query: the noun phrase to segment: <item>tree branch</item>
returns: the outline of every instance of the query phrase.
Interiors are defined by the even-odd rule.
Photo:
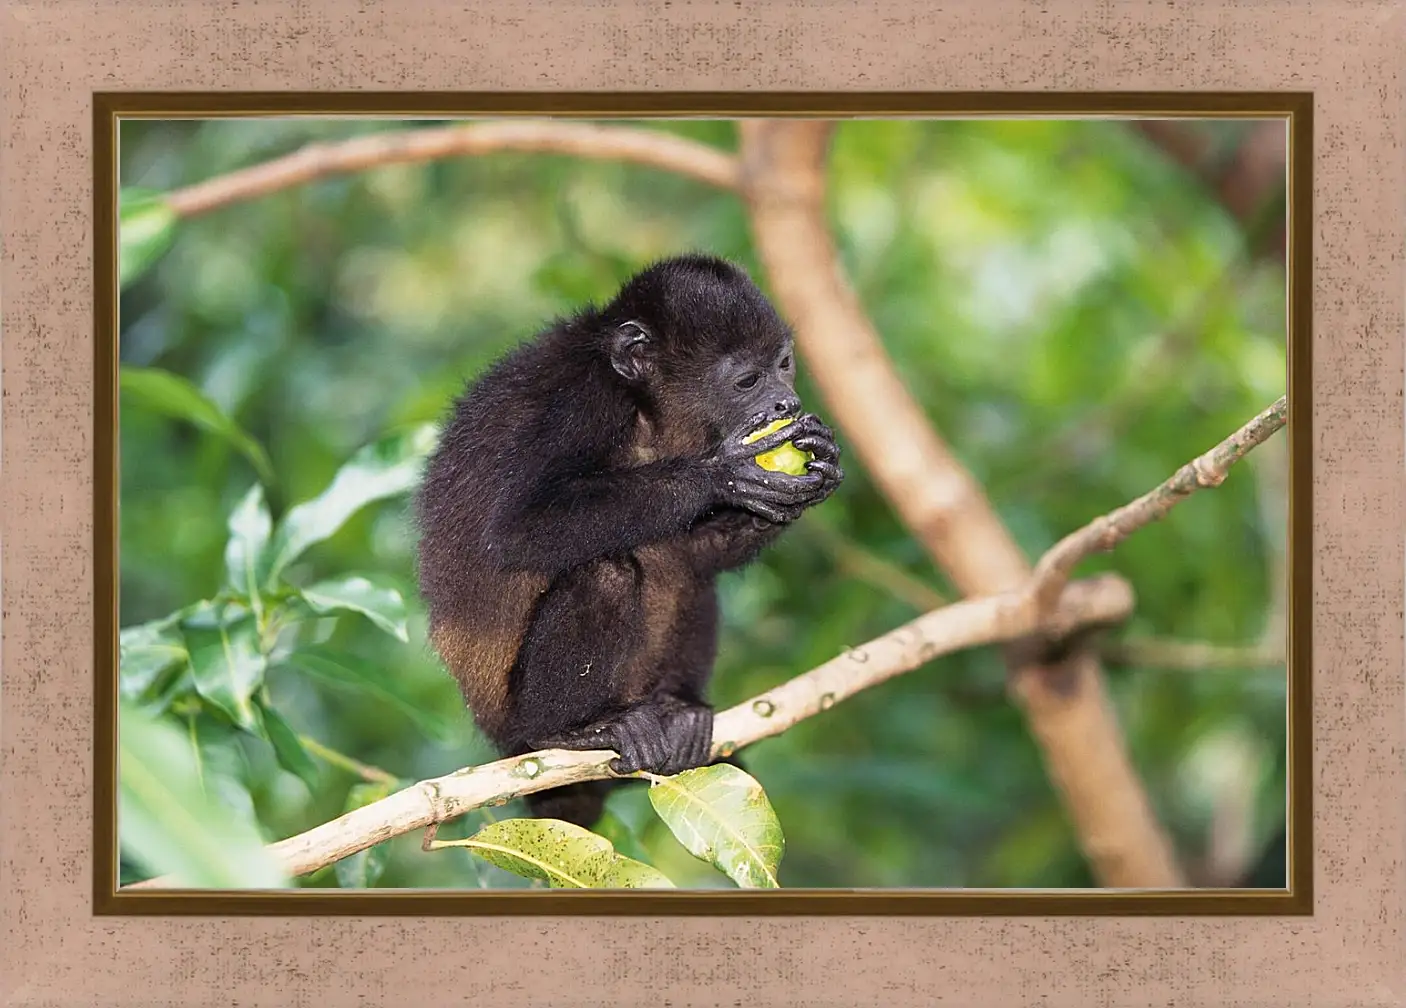
[[[1257,254],[1283,257],[1286,250],[1286,222],[1281,219],[1264,228],[1260,215],[1269,195],[1286,184],[1287,124],[1280,120],[1263,121],[1256,124],[1230,159],[1221,164],[1213,163],[1210,139],[1193,124],[1171,119],[1142,119],[1133,121],[1133,127],[1184,168],[1195,175],[1247,232],[1247,241]]]
[[[974,480],[931,426],[897,374],[844,273],[827,225],[824,201],[830,123],[811,120],[745,120],[741,123],[743,182],[756,244],[777,298],[793,324],[812,375],[837,423],[892,506],[964,595],[974,597],[1022,590],[1032,567]],[[1101,884],[1112,887],[1176,888],[1182,884],[1182,874],[1131,764],[1096,661],[1082,650],[1055,669],[1030,664],[1012,670],[1011,693],[1024,712],[1050,774],[1072,818],[1082,848]]]
[[[1193,672],[1229,669],[1261,669],[1284,666],[1287,657],[1283,644],[1267,643],[1252,645],[1221,645],[1203,641],[1186,641],[1157,638],[1127,638],[1106,643],[1100,650],[1106,662],[1112,665],[1162,668]]]
[[[718,714],[715,719],[713,755],[720,758],[760,739],[775,735],[861,691],[955,651],[996,642],[1036,630],[1022,596],[1010,594],[959,603],[931,612],[754,698]],[[616,776],[607,767],[615,753],[548,750],[463,769],[418,783],[291,838],[270,845],[269,849],[289,875],[305,875],[398,835],[450,820],[483,805],[502,805],[513,798],[565,784]],[[1122,621],[1133,609],[1132,589],[1116,574],[1096,578],[1069,584],[1046,625],[1052,633],[1066,633],[1079,626]],[[168,876],[131,884],[125,889],[173,887],[177,884]]]
[[[721,758],[825,710],[854,694],[955,651],[1041,633],[1057,639],[1086,626],[1111,624],[1125,619],[1133,609],[1133,591],[1124,579],[1111,573],[1083,581],[1051,580],[1078,550],[1088,546],[1082,557],[1105,542],[1109,527],[1118,531],[1110,546],[1166,512],[1194,491],[1223,483],[1228,468],[1286,423],[1287,408],[1282,398],[1231,437],[1184,467],[1152,492],[1069,535],[1042,558],[1029,585],[1021,590],[952,604],[928,613],[715,717],[712,756]],[[614,777],[608,766],[615,753],[548,750],[463,769],[419,783],[268,848],[291,875],[307,874],[398,835],[444,822],[484,805],[500,805],[520,796],[565,784]],[[168,888],[175,884],[168,876],[136,883],[123,888]],[[1043,613],[1038,601],[1055,591],[1053,603]],[[1091,719],[1086,709],[1077,715],[1086,723]]]
[[[318,146],[173,193],[168,199],[180,216],[191,216],[317,178],[389,164],[504,151],[532,151],[633,161],[744,193],[757,242],[778,299],[794,323],[823,395],[888,499],[968,600],[929,614],[716,718],[715,752],[720,754],[775,733],[855,692],[950,651],[1036,632],[1059,636],[1085,625],[1116,622],[1132,609],[1131,589],[1111,576],[1064,586],[1044,622],[1029,584],[1030,566],[975,482],[942,441],[905,389],[843,274],[824,218],[825,165],[830,123],[797,120],[742,122],[742,162],[712,147],[638,129],[575,123],[509,121],[380,135]],[[1166,888],[1181,885],[1181,874],[1130,764],[1095,661],[1080,652],[1057,670],[1032,666],[1017,670],[1011,685],[1075,822],[1082,847],[1104,885]],[[552,751],[467,769],[419,784],[271,847],[293,874],[303,874],[402,833],[443,821],[473,808],[562,784],[610,776],[607,754]],[[138,886],[171,885],[170,879],[154,879]]]
[[[312,144],[286,156],[217,177],[170,193],[165,199],[178,216],[189,217],[331,175],[351,173],[385,165],[512,151],[571,155],[584,158],[625,161],[673,172],[724,189],[735,189],[739,183],[737,159],[713,147],[673,135],[630,127],[547,121],[497,121],[430,129],[379,133],[328,144]]]
[[[1037,566],[1028,590],[1033,594],[1037,610],[1051,608],[1057,600],[1070,573],[1079,562],[1093,553],[1110,551],[1133,532],[1166,515],[1175,504],[1201,489],[1221,485],[1232,465],[1287,423],[1287,397],[1281,397],[1270,406],[1217,446],[1183,466],[1171,478],[1138,499],[1092,522],[1061,540],[1042,557]]]

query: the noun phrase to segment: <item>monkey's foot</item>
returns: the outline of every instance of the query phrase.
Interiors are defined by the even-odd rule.
[[[629,709],[612,718],[597,722],[579,731],[538,743],[537,747],[576,750],[611,749],[620,754],[611,764],[616,773],[626,774],[641,770],[666,776],[708,764],[711,750],[713,729],[713,710],[706,706],[675,703],[649,702]]]

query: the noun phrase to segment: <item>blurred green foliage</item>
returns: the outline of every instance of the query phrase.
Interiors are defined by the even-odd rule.
[[[261,474],[270,523],[324,492],[362,446],[439,418],[466,379],[552,317],[601,298],[649,259],[697,248],[741,261],[765,287],[738,198],[649,168],[552,156],[507,154],[383,168],[323,179],[169,226],[150,197],[319,142],[435,123],[273,119],[121,123],[121,186],[136,217],[121,300],[121,626],[130,628],[213,597],[226,582],[230,524]],[[829,211],[845,265],[905,382],[1033,558],[1074,528],[1146,491],[1285,392],[1285,279],[1282,264],[1248,260],[1246,236],[1200,186],[1118,121],[846,121],[835,131]],[[1094,884],[1021,716],[1005,699],[1000,655],[982,648],[935,661],[748,749],[742,756],[773,802],[787,839],[782,886],[1074,886]],[[320,657],[266,667],[259,708],[278,712],[285,752],[201,708],[167,709],[161,718],[186,739],[205,788],[270,841],[299,832],[377,796],[377,789],[494,758],[427,645],[413,578],[414,540],[403,493],[357,507],[282,572],[299,587],[360,574],[403,601],[406,642],[372,618],[327,619]],[[713,699],[727,707],[914,617],[912,599],[882,575],[856,576],[856,550],[955,596],[849,453],[846,484],[748,570],[722,583],[726,622]],[[1284,823],[1285,683],[1284,668],[1162,669],[1109,668],[1110,691],[1155,809],[1190,864],[1206,855],[1210,819],[1222,803],[1251,803],[1254,850]],[[1259,448],[1218,490],[1199,494],[1078,573],[1115,569],[1134,584],[1139,608],[1123,633],[1245,644],[1282,631],[1286,466],[1282,436]],[[373,854],[377,886],[476,887],[527,883],[456,848],[424,854],[410,835]],[[680,886],[732,884],[678,846],[638,787],[612,798],[612,823],[635,832],[650,861]],[[734,123],[699,121],[637,123],[734,149]],[[304,886],[365,884],[368,856],[295,882]],[[440,833],[466,836],[509,810],[480,810]],[[1200,123],[1233,150],[1241,123]],[[800,392],[819,414],[828,412],[802,372]],[[329,667],[328,652],[356,662],[365,675]]]

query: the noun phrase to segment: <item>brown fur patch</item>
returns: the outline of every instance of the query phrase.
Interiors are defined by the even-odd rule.
[[[636,466],[647,464],[658,460],[659,456],[655,443],[655,433],[653,425],[644,414],[640,412],[637,416],[635,435],[628,449],[627,465]]]
[[[685,560],[675,551],[656,546],[645,546],[634,553],[643,573],[642,598],[645,627],[644,639],[628,680],[629,700],[642,700],[652,692],[669,658],[667,651],[687,601],[686,589],[693,579]]]
[[[517,573],[503,579],[491,606],[472,613],[454,615],[433,621],[429,636],[432,644],[460,686],[469,709],[484,731],[492,734],[502,727],[508,704],[508,681],[535,604],[549,583],[544,575]]]

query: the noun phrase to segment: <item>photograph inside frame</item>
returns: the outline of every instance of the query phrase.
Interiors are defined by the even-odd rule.
[[[645,119],[245,116],[118,121],[117,837],[120,887],[246,889],[1285,889],[1288,766],[1287,126],[1284,118],[1076,118]]]

